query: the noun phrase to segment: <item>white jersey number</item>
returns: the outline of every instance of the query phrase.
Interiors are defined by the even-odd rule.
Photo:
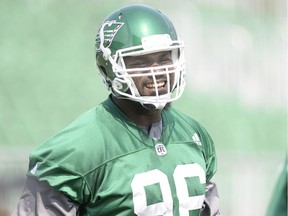
[[[140,216],[162,215],[169,216],[173,216],[173,201],[170,187],[167,175],[159,170],[155,169],[144,173],[136,174],[133,179],[131,185],[133,193],[134,213]],[[202,184],[206,183],[205,172],[201,166],[197,164],[186,164],[184,165],[177,165],[174,171],[173,176],[176,188],[178,200],[179,200],[179,208],[180,216],[184,216],[189,215],[189,210],[193,210],[201,208],[204,201],[204,195],[189,197],[188,189],[185,178],[190,177],[199,177],[200,183]],[[145,187],[157,183],[159,184],[163,199],[163,202],[158,203],[147,206]]]

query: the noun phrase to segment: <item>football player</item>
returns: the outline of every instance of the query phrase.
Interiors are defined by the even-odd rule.
[[[288,206],[287,197],[288,187],[287,189],[288,163],[288,159],[286,156],[286,158],[280,173],[278,174],[278,178],[276,183],[274,187],[274,190],[270,199],[270,201],[266,212],[266,216],[286,216],[288,215],[287,206]]]
[[[107,87],[112,92],[106,100],[82,115],[31,153],[26,186],[13,215],[93,215],[98,216],[127,215],[158,216],[219,215],[219,198],[215,183],[211,182],[216,170],[216,155],[213,142],[207,131],[196,121],[172,107],[170,103],[180,98],[185,86],[185,63],[183,42],[178,39],[174,26],[165,14],[156,9],[142,5],[131,5],[119,9],[108,16],[99,29],[96,39],[96,63]]]

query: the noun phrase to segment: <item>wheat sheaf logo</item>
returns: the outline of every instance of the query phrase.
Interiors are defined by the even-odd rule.
[[[120,29],[124,24],[123,22],[118,22],[115,20],[110,20],[112,21],[107,21],[103,23],[98,34],[96,39],[96,43],[104,43],[105,45],[105,47],[109,47],[111,44],[115,36]]]

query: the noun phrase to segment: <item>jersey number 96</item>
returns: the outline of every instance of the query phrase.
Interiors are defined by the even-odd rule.
[[[140,216],[162,215],[169,216],[173,216],[173,201],[170,187],[167,175],[156,168],[155,170],[153,170],[138,174],[135,175],[132,181],[131,185],[133,193],[134,213]],[[202,167],[198,164],[187,164],[183,165],[177,165],[175,169],[173,174],[173,178],[176,188],[177,197],[179,202],[179,212],[180,216],[189,216],[189,210],[195,210],[201,208],[204,201],[205,195],[193,196],[191,197],[189,196],[187,184],[185,179],[191,177],[198,177],[201,184],[205,184],[206,180],[205,176],[205,172]],[[151,205],[147,205],[147,199],[145,191],[145,187],[153,184],[159,184],[163,199],[163,202],[159,202]]]

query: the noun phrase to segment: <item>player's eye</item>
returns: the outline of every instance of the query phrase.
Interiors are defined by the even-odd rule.
[[[128,68],[140,68],[147,67],[147,63],[143,61],[135,61],[137,62],[130,63],[125,66]]]
[[[163,58],[161,61],[161,63],[171,63],[172,62],[171,58]]]

